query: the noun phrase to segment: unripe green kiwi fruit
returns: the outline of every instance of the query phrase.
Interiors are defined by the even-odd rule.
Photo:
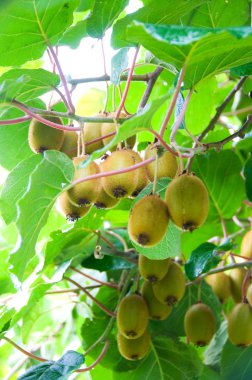
[[[148,352],[150,345],[150,341],[151,341],[149,333],[147,329],[139,338],[135,339],[128,339],[123,336],[120,332],[118,333],[117,338],[118,349],[120,353],[125,359],[130,360],[139,360],[143,358]]]
[[[51,127],[35,119],[32,119],[29,127],[28,140],[31,149],[36,153],[42,153],[47,150],[59,150],[63,144],[64,136],[64,131]],[[54,123],[63,125],[61,119],[57,117],[47,116],[43,116],[43,118]]]
[[[168,151],[164,151],[163,154],[158,157],[158,163],[157,178],[167,177],[174,178],[177,172],[178,168],[177,160],[176,159],[175,155],[174,155]],[[153,144],[149,144],[145,152],[145,159],[148,159],[157,155],[160,149],[163,149],[159,147],[161,146],[156,146]],[[147,163],[146,168],[149,179],[152,181],[154,180],[156,162],[155,164],[155,161],[148,164]]]
[[[119,332],[125,337],[129,339],[135,339],[141,336],[147,328],[149,315],[148,310],[146,303],[144,299],[141,295],[135,294],[131,294],[122,299],[119,305],[117,313],[117,324]]]
[[[141,191],[142,190],[146,187],[148,183],[148,179],[146,170],[145,166],[139,167],[141,168],[136,169],[137,175],[137,184],[135,189],[131,195],[132,197],[136,197]],[[142,158],[140,157],[139,153],[132,150],[130,150],[130,151],[133,156],[135,160],[135,164],[142,162]]]
[[[66,131],[64,133],[64,138],[63,143],[60,149],[60,151],[64,153],[70,157],[71,158],[76,157],[77,155],[78,136],[76,132]]]
[[[243,268],[234,268],[236,269],[232,269],[229,274],[231,282],[231,293],[233,300],[237,303],[241,302],[242,298],[242,286],[244,278],[246,274],[246,270]]]
[[[84,128],[84,138],[85,144],[86,144],[102,136],[102,132],[101,129],[102,123],[94,122],[92,123],[85,123]],[[98,141],[91,144],[85,145],[85,150],[87,154],[91,154],[93,152],[102,148],[103,144],[102,139]],[[108,114],[103,114],[101,113],[97,115],[93,115],[96,117],[106,117],[107,115]]]
[[[242,240],[241,249],[241,255],[245,257],[252,258],[252,229],[245,234],[245,235]]]
[[[176,178],[168,185],[165,197],[171,218],[175,225],[182,229],[192,231],[202,225],[205,221],[207,217],[209,208],[209,199],[207,189],[201,180],[192,174],[183,174]]]
[[[103,123],[101,127],[101,132],[102,136],[104,136],[116,131],[116,124],[114,123]],[[127,148],[133,148],[135,144],[136,140],[136,136],[135,135],[130,137],[125,141],[127,142],[121,146],[125,146]],[[114,135],[103,139],[102,141],[104,146],[105,146],[116,136]],[[116,114],[114,111],[113,113],[111,113],[107,114],[108,118],[115,118]],[[123,112],[121,112],[119,118],[125,118],[127,115]],[[117,148],[115,147],[111,148],[113,149],[109,149],[112,151]],[[120,128],[120,126],[118,123],[118,128]]]
[[[248,346],[252,344],[252,310],[249,304],[243,303],[238,303],[231,312],[228,317],[228,335],[230,340],[232,344],[239,346]]]
[[[170,263],[170,259],[169,258],[162,260],[152,260],[143,255],[140,255],[138,264],[139,266],[139,271],[142,277],[152,283],[159,281],[167,274]]]
[[[248,302],[251,307],[252,307],[252,284],[250,284],[247,289],[246,296]]]
[[[169,268],[167,273],[163,279],[153,284],[153,288],[154,294],[158,300],[162,303],[167,305],[172,306],[182,298],[184,294],[185,290],[185,277],[180,265],[174,262],[170,262]]]
[[[224,303],[231,294],[231,282],[230,277],[225,274],[224,272],[219,272],[221,273],[217,273],[207,276],[206,278],[206,282],[211,286],[213,291],[219,299],[221,303]]]
[[[168,225],[169,219],[169,215],[167,207],[164,201],[156,195],[148,195],[139,200],[133,207],[131,211],[128,223],[128,232],[131,239],[136,243],[143,246],[148,247],[154,246],[160,242],[164,236]]]
[[[204,346],[208,344],[211,340],[215,332],[215,320],[214,315],[211,309],[207,305],[199,303],[190,307],[187,311],[185,315],[184,322],[184,326],[186,334],[190,342],[198,346]]]
[[[100,191],[101,187],[101,181],[99,177],[98,179],[94,179],[79,183],[74,186],[67,191],[71,201],[75,204],[82,206],[88,206],[96,200]],[[87,159],[87,155],[82,157],[77,157],[72,160],[75,166],[75,172],[73,180],[75,180],[99,173],[99,166],[94,162],[89,163],[86,167],[79,167],[80,164]]]
[[[142,286],[141,292],[147,304],[149,313],[149,317],[150,319],[159,320],[163,320],[167,318],[170,314],[172,310],[172,307],[161,303],[158,300],[155,296],[153,290],[152,284],[148,281],[144,281],[143,285]]]
[[[71,221],[75,221],[79,219],[88,213],[90,207],[78,207],[71,202],[70,200],[67,192],[65,192],[60,195],[58,199],[58,203],[59,209],[62,215],[66,217],[67,220]]]
[[[120,199],[110,197],[105,191],[102,186],[101,189],[94,203],[94,206],[99,209],[110,209],[116,206],[120,201]]]
[[[138,178],[137,171],[136,170],[124,173],[110,176],[102,177],[101,182],[104,189],[108,195],[114,198],[121,198],[126,197],[132,194],[136,187]],[[113,152],[100,164],[100,168],[102,172],[106,172],[123,169],[134,165],[135,161],[134,157],[130,150],[119,150],[114,152]]]

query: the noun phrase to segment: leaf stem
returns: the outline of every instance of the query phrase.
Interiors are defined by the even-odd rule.
[[[147,87],[142,97],[138,110],[139,111],[144,108],[147,103],[150,96],[153,88],[160,74],[162,73],[163,69],[162,67],[158,66],[151,75],[150,79],[149,79]]]
[[[78,84],[94,82],[110,81],[110,75],[106,74],[104,74],[104,75],[96,77],[85,78],[75,79],[71,79],[67,82],[73,85],[78,85]],[[151,79],[152,73],[147,73],[149,74],[137,75],[132,75],[132,77],[131,81],[134,81],[147,82]],[[120,81],[127,81],[128,77],[128,74],[126,74],[120,76]]]
[[[22,348],[10,339],[4,336],[4,337],[1,338],[5,340],[8,342],[18,350],[27,356],[35,360],[42,362],[44,362],[48,361],[48,360],[41,357],[39,357],[29,352]]]
[[[78,369],[74,371],[78,373],[87,372],[91,370],[97,365],[99,364],[105,355],[109,347],[110,343],[110,342],[108,339],[105,343],[103,348],[100,354],[97,359],[96,359],[94,363],[87,367],[82,369]]]
[[[107,286],[111,288],[118,289],[118,285],[114,283],[109,282],[105,282],[97,279],[79,270],[78,269],[71,266],[70,265],[70,269],[77,273],[81,274],[81,275],[102,285]]]
[[[30,120],[31,120],[32,117],[28,115],[18,118],[5,120],[0,120],[0,125],[8,125],[20,123]]]

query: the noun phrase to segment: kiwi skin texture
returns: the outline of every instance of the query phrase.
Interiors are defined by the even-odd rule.
[[[135,339],[128,339],[123,336],[120,332],[118,333],[117,338],[118,349],[120,353],[125,359],[130,360],[139,360],[143,358],[148,352],[150,345],[150,341],[151,341],[149,333],[147,329],[139,338]]]
[[[29,145],[33,152],[38,153],[42,153],[47,150],[60,150],[63,143],[64,137],[64,131],[51,127],[33,118],[30,123],[28,135],[28,139]],[[44,119],[59,124],[64,125],[59,117],[45,116],[44,115]]]
[[[252,284],[250,284],[247,289],[246,296],[248,302],[249,304],[251,308],[252,306]]]
[[[223,303],[227,300],[230,295],[231,297],[231,281],[229,276],[222,272],[218,273],[216,273],[206,277],[206,282],[211,286],[213,291],[215,294],[219,299],[221,303]]]
[[[230,279],[231,283],[231,294],[233,299],[235,303],[240,303],[242,299],[242,286],[244,278],[246,274],[246,270],[243,268],[236,268],[232,270],[231,270],[229,274]]]
[[[155,296],[162,304],[166,304],[172,307],[176,303],[183,297],[185,290],[185,277],[183,272],[180,266],[176,262],[171,262],[169,266],[168,271],[164,278],[160,281],[153,284],[153,291]]]
[[[132,194],[131,193],[131,197],[135,197],[147,186],[148,182],[148,178],[146,168],[144,165],[136,170],[137,174],[137,182],[136,187]],[[133,156],[135,160],[135,164],[142,162],[142,159],[138,153],[132,150],[130,150],[130,151]]]
[[[249,230],[244,236],[242,240],[241,249],[241,255],[243,256],[251,259],[252,257],[252,230]]]
[[[68,190],[68,194],[70,199],[74,204],[87,207],[91,205],[97,198],[101,188],[101,182],[100,178],[79,183]],[[99,167],[94,161],[90,163],[84,167],[80,167],[78,166],[87,159],[87,156],[80,157],[74,158],[73,162],[75,166],[75,172],[73,180],[75,181],[80,178],[84,178],[91,175],[99,173]]]
[[[102,123],[101,128],[101,135],[104,136],[114,132],[116,132],[116,124],[114,123]],[[127,141],[123,144],[122,143],[122,147],[131,148],[133,148],[135,144],[136,140],[136,136],[134,135],[125,140]],[[116,135],[112,135],[112,136],[104,138],[102,141],[103,145],[105,146],[109,144],[115,136]],[[115,118],[116,114],[117,113],[114,112],[106,114],[108,115],[106,116],[110,118]],[[119,118],[126,118],[127,115],[123,112],[121,112]],[[113,147],[109,149],[111,152],[115,150],[116,148],[117,147]],[[120,126],[118,123],[118,127],[120,128]]]
[[[157,178],[167,177],[174,178],[177,172],[178,168],[178,166],[176,158],[173,154],[167,151],[166,151],[159,157],[158,158],[158,163]],[[145,152],[145,159],[148,159],[157,155],[160,148],[159,146],[155,146],[154,144],[150,144],[147,148]],[[148,176],[148,177],[152,182],[154,181],[155,171],[155,161],[151,163],[146,165],[146,169]]]
[[[139,256],[139,260],[138,262],[140,275],[146,280],[152,283],[159,281],[167,274],[170,263],[170,259],[158,260],[151,260],[146,257],[147,256],[141,255]]]
[[[76,221],[81,218],[87,214],[90,208],[91,207],[78,207],[71,202],[70,200],[67,192],[63,192],[58,198],[58,204],[59,210],[63,216],[65,216],[67,220],[72,222]]]
[[[190,342],[198,346],[202,347],[208,344],[211,340],[215,332],[215,320],[214,315],[211,309],[207,305],[199,303],[190,307],[187,311],[185,315],[184,322],[184,326],[186,334]]]
[[[207,189],[201,180],[197,177],[191,174],[183,174],[176,178],[168,185],[165,196],[166,201],[169,211],[172,220],[176,226],[184,230],[188,230],[192,231],[202,225],[205,221],[208,215],[209,205],[209,199]]]
[[[238,303],[231,312],[228,317],[228,333],[229,339],[233,345],[242,347],[252,345],[252,310],[249,304],[243,303]]]
[[[63,143],[61,147],[60,151],[66,154],[69,158],[73,158],[77,156],[77,155],[78,136],[76,132],[66,131],[64,131],[64,138]]]
[[[133,207],[131,211],[128,223],[128,232],[131,240],[140,245],[145,247],[149,247],[153,246],[157,244],[161,241],[165,234],[168,225],[169,219],[169,215],[167,207],[164,201],[156,195],[148,195],[138,201]]]
[[[136,169],[133,171],[105,177],[102,177],[101,182],[103,188],[110,197],[115,198],[123,198],[128,196],[132,194],[136,187],[138,178]],[[106,172],[123,169],[135,165],[135,160],[133,154],[131,154],[130,150],[120,150],[113,152],[100,164],[100,168],[102,172]]]
[[[101,189],[94,203],[94,206],[99,209],[110,209],[116,206],[120,201],[120,199],[113,198],[108,195],[103,188],[102,186]]]
[[[102,140],[100,140],[91,144],[87,144],[96,139],[101,137],[102,133],[101,129],[102,123],[94,122],[92,123],[85,123],[84,128],[84,140],[86,145],[85,146],[85,150],[87,154],[91,154],[93,152],[102,148],[103,144]],[[97,117],[106,117],[107,115],[108,114],[104,114],[100,113],[93,116]]]
[[[172,307],[161,303],[158,301],[154,294],[152,284],[148,281],[144,281],[144,282],[141,289],[141,293],[145,300],[147,304],[149,313],[149,318],[155,320],[163,320],[167,318],[170,314],[172,310]]]
[[[119,305],[117,315],[117,324],[119,332],[127,339],[135,339],[139,338],[143,334],[147,327],[148,323],[148,319],[149,317],[147,305],[144,299],[141,295],[137,294],[132,294],[123,298]]]

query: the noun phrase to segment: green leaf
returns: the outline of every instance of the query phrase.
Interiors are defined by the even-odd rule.
[[[7,261],[9,254],[9,249],[4,249],[6,250],[0,250],[0,295],[3,295],[9,293],[15,293],[15,289],[11,279],[11,276],[8,269],[9,265],[8,265]]]
[[[0,66],[9,66],[20,65],[29,60],[34,60],[40,58],[43,54],[47,47],[48,41],[53,45],[56,45],[66,29],[72,24],[73,18],[73,11],[78,6],[79,0],[49,0],[45,2],[38,0],[26,0],[12,1],[5,2],[5,5],[0,7],[0,16],[1,20],[0,33]]]
[[[208,191],[210,200],[209,220],[214,220],[218,218],[232,218],[240,206],[243,199],[245,199],[245,195],[244,182],[240,174],[242,169],[241,163],[237,155],[232,150],[225,150],[218,153],[214,151],[211,151],[203,156],[197,156],[195,159],[192,170],[202,179]]]
[[[184,16],[205,2],[205,0],[200,0],[188,1],[178,0],[175,2],[171,0],[160,0],[157,8],[157,4],[156,0],[151,0],[149,4],[140,9],[133,13],[128,15],[122,19],[118,21],[113,28],[112,41],[112,46],[115,48],[119,48],[132,45],[127,41],[126,36],[126,29],[129,24],[134,20],[156,24],[179,24],[182,16]]]
[[[72,162],[65,154],[57,151],[46,151],[43,156],[43,159],[30,176],[29,187],[27,192],[22,199],[18,202],[19,212],[17,222],[17,226],[19,230],[19,242],[15,251],[10,258],[10,262],[13,266],[12,271],[17,277],[22,282],[25,270],[29,261],[35,254],[35,247],[41,228],[45,225],[50,211],[57,197],[66,185],[70,183],[73,177],[74,169]]]
[[[252,159],[248,160],[250,161],[247,161],[244,168],[245,184],[247,196],[250,201],[252,201]]]
[[[128,261],[115,256],[115,257],[106,255],[101,259],[95,259],[93,255],[83,260],[81,263],[82,266],[86,268],[93,269],[97,270],[101,272],[113,270],[121,270],[128,269],[132,268],[134,264]]]
[[[87,36],[87,22],[86,20],[82,20],[77,23],[69,28],[69,30],[68,28],[59,42],[60,47],[61,46],[65,46],[65,45],[69,46],[74,49],[76,49],[79,45],[82,39]]]
[[[121,84],[120,83],[120,76],[123,70],[127,68],[128,66],[128,57],[129,49],[127,48],[122,48],[124,49],[120,49],[112,58],[111,63],[111,76],[110,80],[112,84],[117,85]]]
[[[105,0],[95,0],[93,8],[90,16],[87,20],[87,31],[90,36],[94,38],[102,38],[105,32],[113,23],[119,15],[127,5],[129,0],[114,0],[112,2]]]
[[[245,76],[252,75],[252,63],[250,63],[231,69],[231,74],[233,74],[240,77]]]
[[[191,88],[204,78],[241,65],[252,61],[252,54],[251,50],[252,44],[252,31],[250,27],[230,28],[223,29],[219,28],[212,29],[208,28],[200,28],[176,26],[168,26],[162,25],[158,26],[151,24],[146,24],[135,21],[127,28],[128,38],[131,41],[142,45],[158,58],[180,69],[184,66],[186,67],[184,79],[185,88]]]
[[[227,322],[226,320],[221,323],[220,327],[214,336],[206,350],[204,352],[204,364],[205,364],[212,367],[219,367],[220,365],[221,354],[224,346],[228,338],[227,329]]]
[[[0,308],[0,340],[2,335],[3,337],[4,335],[4,334],[10,327],[10,322],[12,317],[15,313],[15,309],[13,308],[8,309],[8,307],[4,305],[1,305]]]
[[[222,352],[221,363],[221,369],[222,379],[225,380],[235,379],[236,380],[250,380],[252,371],[252,363],[251,359],[252,353],[252,346],[243,348],[239,347],[233,345],[228,341],[225,345]]]
[[[19,376],[17,380],[64,380],[68,379],[71,372],[80,367],[84,362],[84,356],[81,354],[74,351],[67,351],[60,359],[55,362],[53,361],[49,361],[32,367],[26,371],[23,375]]]

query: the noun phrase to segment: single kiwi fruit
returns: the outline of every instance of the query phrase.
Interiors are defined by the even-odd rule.
[[[117,338],[118,349],[120,353],[125,359],[130,360],[139,360],[143,358],[148,352],[150,346],[150,342],[151,340],[150,335],[147,329],[146,329],[144,333],[139,337],[135,339],[128,339],[123,336],[120,332],[118,333]]]
[[[64,131],[51,127],[41,122],[34,118],[33,118],[30,123],[28,135],[28,140],[30,148],[36,153],[42,153],[47,150],[60,150],[63,143],[64,137]],[[62,120],[58,117],[47,116],[43,116],[43,118],[49,121],[53,122],[57,124],[63,125]]]
[[[137,202],[135,204],[131,210],[128,223],[128,232],[131,240],[138,244],[142,246],[149,247],[153,246],[157,244],[161,241],[165,234],[168,225],[169,219],[169,215],[167,207],[165,203],[159,196],[155,195],[149,195],[142,198]]]
[[[71,201],[75,204],[82,206],[89,206],[96,201],[100,191],[101,187],[101,181],[99,177],[98,179],[94,179],[79,183],[74,186],[67,191]],[[72,160],[75,166],[75,172],[73,180],[77,180],[83,178],[99,173],[99,167],[94,161],[83,167],[79,167],[87,158],[87,156],[83,156],[81,157],[77,157]]]
[[[250,284],[247,289],[246,296],[246,298],[250,306],[252,307],[252,284]]]
[[[138,263],[139,267],[139,271],[142,277],[146,280],[152,283],[159,281],[167,274],[170,263],[170,259],[169,258],[162,260],[152,260],[143,255],[141,255],[140,254]]]
[[[228,317],[228,337],[232,344],[243,347],[248,346],[252,344],[252,310],[249,304],[245,303],[238,303],[231,312]]]
[[[99,209],[110,209],[116,206],[120,201],[121,200],[117,198],[113,198],[107,194],[103,188],[104,187],[101,187],[100,191],[94,203],[94,206]]]
[[[141,295],[137,294],[132,294],[123,298],[119,305],[117,313],[117,324],[119,332],[125,337],[129,339],[134,339],[138,338],[143,334],[147,327],[148,323],[148,319],[149,317],[147,305],[144,299]]]
[[[132,194],[136,187],[138,179],[137,171],[135,169],[134,171],[103,177],[102,177],[101,181],[103,188],[110,197],[115,198],[123,198],[128,196]],[[135,160],[133,155],[130,150],[120,150],[113,152],[102,161],[100,165],[101,172],[107,172],[116,170],[125,169],[135,164]]]
[[[145,159],[148,159],[157,155],[158,155],[158,161],[157,178],[167,177],[174,178],[177,172],[178,168],[177,160],[175,156],[171,153],[168,151],[164,151],[162,154],[163,147],[160,147],[160,145],[153,144],[149,144],[145,152]],[[155,168],[156,164],[155,161],[146,165],[146,170],[150,181],[154,181],[155,173]]]
[[[136,187],[132,194],[131,195],[132,197],[136,197],[147,185],[148,183],[148,179],[146,170],[145,166],[139,167],[141,168],[136,169],[137,175],[138,177]],[[133,156],[135,160],[135,164],[142,162],[142,158],[140,157],[139,153],[132,150],[130,150],[130,151]]]
[[[59,197],[58,200],[58,204],[59,210],[63,216],[65,216],[67,220],[74,222],[82,217],[87,214],[90,208],[91,207],[78,207],[71,202],[70,200],[67,192],[63,192]]]
[[[102,136],[105,136],[111,133],[116,132],[116,124],[114,123],[103,123],[101,127],[101,132]],[[136,136],[134,135],[130,137],[129,137],[123,145],[122,143],[122,147],[131,148],[133,148],[135,144],[136,140]],[[112,136],[104,138],[103,139],[102,141],[104,146],[105,146],[110,143],[115,136],[116,135],[112,135]],[[115,118],[116,114],[115,112],[111,113],[108,113],[107,116],[109,118]],[[127,115],[123,112],[121,112],[119,118],[126,118]],[[109,150],[112,151],[116,149],[116,146]],[[118,123],[118,128],[120,128],[120,126]]]
[[[229,273],[229,275],[231,283],[231,294],[233,299],[235,303],[240,303],[242,299],[242,286],[244,278],[246,274],[246,270],[243,268],[234,268],[236,269],[232,269]]]
[[[252,230],[249,230],[244,236],[242,240],[241,249],[241,255],[243,256],[251,259],[252,257]]]
[[[74,132],[69,131],[65,131],[64,134],[64,138],[63,143],[60,149],[60,151],[64,153],[70,157],[68,158],[72,158],[77,156],[77,149],[78,141],[78,137],[77,133],[73,131]]]
[[[197,177],[191,174],[183,174],[176,178],[168,185],[165,196],[166,201],[169,211],[172,220],[176,226],[184,230],[188,230],[192,231],[202,225],[205,221],[207,217],[209,208],[209,201],[208,192],[202,181]]]
[[[213,291],[215,294],[219,299],[221,303],[224,303],[228,298],[231,294],[231,282],[230,277],[225,274],[224,272],[219,272],[221,273],[217,273],[207,276],[206,278],[206,282],[211,286]]]
[[[215,318],[213,313],[211,309],[205,304],[201,303],[196,304],[191,306],[187,311],[184,318],[184,327],[186,335],[190,342],[198,346],[202,347],[207,345],[211,340],[215,332]]]
[[[93,152],[102,148],[103,147],[103,143],[102,139],[96,142],[90,144],[90,142],[98,138],[101,138],[102,134],[101,128],[102,124],[102,123],[97,122],[94,122],[90,123],[85,123],[83,131],[84,131],[85,151],[87,154],[91,154]],[[105,117],[108,115],[106,114],[100,113],[93,116],[97,117]]]
[[[167,318],[170,314],[172,310],[172,307],[165,304],[160,303],[154,294],[152,284],[148,281],[144,281],[144,282],[141,289],[141,293],[145,300],[147,304],[149,313],[149,318],[155,320],[163,320]]]
[[[163,279],[153,284],[153,290],[154,294],[159,301],[160,302],[167,305],[172,306],[176,303],[183,297],[185,290],[185,277],[180,265],[176,263],[171,261],[168,269],[167,273]]]

